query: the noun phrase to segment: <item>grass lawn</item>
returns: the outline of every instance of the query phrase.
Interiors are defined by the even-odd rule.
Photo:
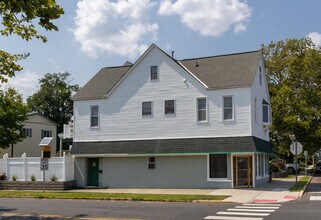
[[[44,192],[40,191],[11,190],[10,190],[0,190],[0,198],[28,198],[51,199],[81,199],[104,200],[120,200],[143,201],[155,201],[178,202],[191,202],[197,200],[209,200],[213,201],[215,200],[220,201],[230,196],[200,195],[182,195],[162,194],[156,195],[158,194],[142,194],[120,193],[104,193],[82,192],[56,192],[48,191]]]
[[[290,191],[298,191],[303,190],[303,189],[308,183],[311,177],[307,176],[303,177],[302,177],[295,185],[290,188]]]

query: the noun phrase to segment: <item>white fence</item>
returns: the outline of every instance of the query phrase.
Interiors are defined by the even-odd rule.
[[[33,157],[27,158],[26,154],[23,154],[21,158],[9,158],[8,154],[4,154],[3,159],[0,159],[0,173],[5,173],[8,180],[12,180],[13,176],[15,176],[17,181],[31,181],[31,176],[35,177],[36,181],[43,181],[43,173],[40,169],[41,157]],[[53,157],[49,159],[49,167],[48,171],[45,171],[45,175],[46,181],[50,181],[53,176],[57,177],[57,181],[69,181],[74,180],[74,158],[70,156],[66,156],[64,152],[63,157]]]

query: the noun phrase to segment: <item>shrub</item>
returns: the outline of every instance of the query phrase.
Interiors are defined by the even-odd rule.
[[[281,172],[282,171],[277,163],[273,162],[271,163],[270,164],[270,170],[273,172]]]
[[[36,181],[36,177],[32,174],[30,178],[31,180],[32,181]]]
[[[7,177],[5,173],[1,173],[0,176],[0,180],[2,181],[7,180]]]
[[[52,183],[53,182],[57,181],[57,178],[54,174],[51,178]]]
[[[17,175],[13,175],[12,177],[12,181],[16,181],[17,179]]]

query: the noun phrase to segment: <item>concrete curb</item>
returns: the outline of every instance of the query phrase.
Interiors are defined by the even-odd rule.
[[[298,196],[298,198],[301,198],[305,192],[307,188],[307,187],[310,183],[312,179],[313,175],[312,177],[311,175],[307,183],[304,187],[303,190],[301,190]]]

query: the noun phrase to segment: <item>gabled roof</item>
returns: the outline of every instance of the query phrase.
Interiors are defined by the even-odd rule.
[[[109,155],[126,154],[130,155],[137,154],[184,154],[225,153],[259,152],[269,153],[273,153],[272,147],[269,142],[253,136],[245,136],[243,137],[227,137],[205,138],[196,138],[174,139],[164,139],[142,140],[116,141],[88,142],[74,142],[71,151],[72,154],[77,155],[90,155],[94,154]]]
[[[157,48],[185,70],[189,74],[190,74],[208,89],[220,89],[233,88],[250,87],[253,83],[261,55],[261,51],[255,51],[233,54],[189,59],[185,59],[180,61],[174,59],[162,50],[153,44],[135,63],[133,66],[126,62],[127,66],[107,67],[102,69],[83,87],[80,90],[77,94],[73,96],[73,101],[82,100],[105,99],[109,93],[120,83],[122,79],[126,77],[126,73],[130,73],[131,68],[134,68],[148,53],[153,48]]]
[[[129,66],[110,67],[102,68],[93,78],[89,80],[85,86],[80,89],[73,97],[72,99],[75,100],[84,100],[101,99],[105,98],[106,95],[117,83],[127,72],[130,68],[131,66],[127,65]]]
[[[220,89],[229,88],[250,87],[254,80],[256,70],[259,64],[260,55],[260,51],[251,51],[253,52],[248,52],[233,54],[217,56],[198,58],[181,60],[180,63],[184,66],[191,72],[209,88],[207,89]]]

